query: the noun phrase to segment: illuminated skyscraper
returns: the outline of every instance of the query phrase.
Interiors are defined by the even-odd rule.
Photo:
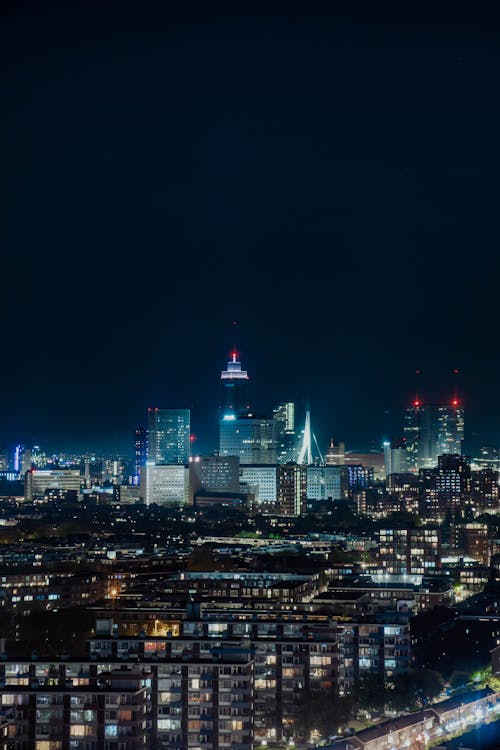
[[[154,503],[162,505],[185,505],[190,503],[189,465],[174,464],[152,465],[148,463],[141,472],[140,483],[140,490],[143,501],[148,506]]]
[[[408,470],[407,463],[407,455],[406,442],[402,440],[394,442],[384,441],[383,446],[386,478],[393,474],[400,474],[404,473]]]
[[[190,453],[190,409],[168,409],[148,408],[147,462],[155,465],[168,464],[188,464]]]
[[[307,467],[296,464],[286,464],[277,467],[277,513],[285,515],[297,516],[304,512],[306,504],[307,494]]]
[[[404,433],[407,455],[407,465],[409,470],[416,471],[422,468],[432,468],[437,466],[439,456],[447,454],[461,455],[462,449],[462,443],[464,435],[464,415],[463,408],[457,398],[453,398],[449,405],[443,405],[424,404],[417,398],[406,411],[405,418]]]
[[[464,436],[464,416],[463,409],[458,399],[454,398],[449,405],[443,405],[438,407],[438,425],[437,456],[448,454],[462,455],[462,443]]]
[[[237,353],[234,349],[232,353],[232,358],[227,364],[227,369],[221,372],[221,420],[235,419],[248,411],[247,396],[247,386],[249,378],[247,372],[241,369],[241,363],[237,359]]]
[[[440,522],[444,519],[449,512],[454,513],[465,508],[470,504],[471,496],[471,478],[470,459],[457,454],[447,454],[439,456],[438,466],[434,468],[420,468],[419,473],[419,513],[424,518]]]
[[[247,372],[241,369],[241,364],[237,358],[237,352],[233,349],[232,359],[228,362],[227,369],[221,372],[221,413],[219,437],[219,456],[238,456],[241,464],[273,464],[277,462],[276,439],[277,422],[273,419],[250,413],[247,401],[247,386],[249,378]]]
[[[257,416],[250,413],[237,418],[226,414],[220,423],[219,456],[238,456],[241,464],[277,464],[276,437],[276,423],[274,419],[263,416]]]
[[[295,430],[295,404],[292,402],[285,402],[277,406],[273,411],[273,417],[276,422],[277,432],[277,459],[279,464],[286,463],[291,461],[295,462],[298,455],[297,440]]]
[[[148,443],[147,438],[147,431],[145,428],[141,427],[135,430],[134,437],[134,483],[138,485],[141,468],[146,465],[147,457],[147,447]]]

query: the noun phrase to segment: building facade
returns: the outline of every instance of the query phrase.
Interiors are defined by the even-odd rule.
[[[141,472],[140,487],[140,496],[146,505],[156,504],[179,505],[191,504],[191,494],[189,464],[182,465],[176,464],[166,465],[152,465],[148,463]]]
[[[190,454],[190,409],[170,409],[148,408],[147,450],[147,462],[157,465],[166,464],[188,464]]]

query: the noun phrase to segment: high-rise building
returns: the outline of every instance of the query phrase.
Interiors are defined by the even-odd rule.
[[[403,440],[394,442],[386,441],[383,442],[385,470],[386,478],[393,474],[402,474],[407,472],[407,457],[406,442]]]
[[[148,408],[147,454],[147,462],[155,465],[168,464],[188,464],[190,454],[190,409],[170,409]]]
[[[304,512],[306,506],[307,494],[307,467],[303,465],[293,464],[285,464],[277,467],[277,513],[284,515],[299,515]]]
[[[462,406],[457,398],[453,398],[450,404],[425,404],[417,398],[405,412],[404,436],[407,448],[407,461],[408,469],[414,471],[424,468],[433,468],[437,466],[439,456],[446,454],[461,454],[464,434],[464,412]]]
[[[81,479],[80,470],[64,469],[38,470],[32,469],[25,473],[25,499],[30,502],[34,499],[44,497],[48,494],[57,495],[55,494],[63,495],[70,492],[77,496],[80,491]]]
[[[247,372],[242,370],[241,363],[237,358],[237,353],[234,349],[231,360],[227,364],[227,369],[221,372],[221,420],[235,419],[249,411],[247,389],[249,378]]]
[[[459,455],[441,455],[438,460],[438,468],[419,469],[419,505],[420,515],[424,518],[439,522],[443,521],[448,513],[453,513],[462,509],[471,502],[471,478],[470,459]]]
[[[140,492],[143,502],[147,505],[155,504],[180,505],[191,504],[189,465],[172,464],[152,465],[147,463],[141,472],[140,483]]]
[[[260,511],[269,513],[276,512],[277,492],[278,481],[276,465],[243,465],[240,470],[240,477],[242,485],[245,485],[253,495],[253,500],[254,508]]]
[[[147,457],[148,438],[148,433],[146,429],[142,427],[140,427],[135,430],[134,437],[134,479],[137,484],[142,467],[146,465]]]
[[[349,467],[346,466],[327,465],[323,466],[307,466],[307,499],[310,500],[343,500],[347,499],[349,483]]]
[[[292,402],[285,402],[277,406],[273,411],[273,417],[276,422],[277,434],[277,457],[278,463],[296,462],[298,456],[297,437],[295,431],[295,404]]]
[[[208,491],[231,491],[236,492],[240,489],[239,480],[239,458],[236,456],[196,456],[191,458],[190,463],[191,474],[193,479],[192,484],[196,492],[200,489]]]
[[[238,456],[241,464],[277,464],[276,435],[276,423],[274,419],[250,413],[239,417],[225,416],[220,423],[219,456]]]
[[[437,407],[438,411],[438,418],[437,456],[448,454],[462,455],[462,444],[464,436],[464,415],[463,408],[457,398],[454,398],[449,405],[441,405]]]

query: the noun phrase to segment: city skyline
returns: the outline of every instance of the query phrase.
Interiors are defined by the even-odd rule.
[[[52,3],[42,11],[21,1],[10,5],[1,33],[9,73],[3,82],[7,152],[4,166],[8,192],[3,293],[0,305],[6,349],[0,375],[0,435],[86,448],[99,441],[121,447],[150,404],[192,409],[194,433],[217,422],[217,376],[233,343],[233,320],[238,322],[237,343],[249,371],[255,403],[270,413],[275,399],[309,403],[323,443],[333,432],[355,446],[389,437],[414,388],[415,370],[435,381],[432,400],[443,400],[451,390],[450,372],[460,369],[460,390],[469,416],[466,440],[498,444],[499,421],[497,324],[499,167],[497,70],[500,65],[497,15],[485,9],[404,7],[377,8],[372,3],[287,5],[248,10],[241,4],[170,3],[158,9],[100,7]]]
[[[420,371],[413,377],[415,385],[414,391],[400,408],[387,409],[380,417],[378,435],[352,437],[350,430],[328,425],[324,415],[313,410],[312,417],[313,429],[318,440],[320,450],[324,453],[331,439],[347,443],[347,451],[374,450],[382,452],[387,440],[395,442],[404,438],[407,412],[426,406],[449,406],[451,410],[458,408],[467,412],[467,428],[465,432],[465,453],[472,453],[484,445],[498,446],[500,440],[481,440],[473,428],[469,428],[470,421],[474,426],[474,415],[470,413],[458,382],[458,371],[454,370],[449,375],[450,386],[447,393],[443,388],[441,392],[426,383],[425,374]],[[249,377],[247,370],[242,370],[241,353],[234,344],[229,350],[226,370],[219,370],[218,390],[214,391],[211,410],[215,417],[211,424],[202,423],[196,411],[188,407],[192,440],[192,454],[210,454],[217,452],[219,444],[219,423],[224,420],[223,411],[227,402],[227,386],[232,369],[237,370],[244,384],[247,403],[244,411],[271,418],[276,408],[288,401],[277,394],[264,408],[253,399],[251,371]],[[3,436],[3,448],[13,448],[17,441],[27,447],[39,444],[52,454],[93,452],[99,454],[133,455],[134,451],[135,431],[140,428],[146,428],[155,412],[169,410],[180,413],[187,410],[178,404],[157,402],[154,406],[149,405],[127,432],[116,438],[116,443],[103,441],[101,445],[96,431],[95,443],[63,444],[55,440],[53,444],[41,434],[31,440],[21,437],[16,440],[12,434]],[[295,431],[299,435],[304,426],[307,411],[310,410],[311,399],[302,398],[291,401],[295,409]]]
[[[499,368],[500,194],[500,11],[491,3],[282,0],[168,0],[164,3],[6,0],[0,28],[5,191],[0,294],[0,750],[291,750],[373,748],[500,747],[500,412]]]

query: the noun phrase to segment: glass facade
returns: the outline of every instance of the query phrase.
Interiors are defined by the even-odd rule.
[[[166,409],[150,408],[148,412],[147,459],[150,464],[185,464],[189,462],[190,450],[190,409]]]

